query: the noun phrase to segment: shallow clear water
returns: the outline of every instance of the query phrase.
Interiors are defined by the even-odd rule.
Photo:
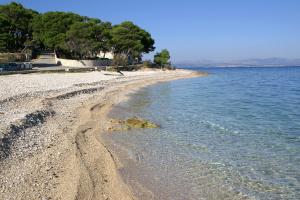
[[[281,199],[300,199],[300,68],[294,67],[286,68],[195,68],[201,71],[206,71],[211,74],[206,77],[180,80],[159,84],[145,88],[132,95],[130,99],[115,107],[111,114],[113,117],[124,118],[131,116],[139,116],[155,122],[162,126],[158,129],[136,130],[106,134],[104,138],[115,153],[119,154],[125,166],[121,171],[125,180],[134,187],[145,188],[151,191],[154,199]],[[143,198],[150,194],[136,193]]]

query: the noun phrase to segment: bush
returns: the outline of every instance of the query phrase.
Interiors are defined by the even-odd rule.
[[[22,53],[0,53],[0,63],[18,62],[22,62],[26,61],[26,55]]]
[[[143,61],[143,65],[142,63],[143,67],[151,68],[155,66],[154,65],[150,60],[147,60]]]

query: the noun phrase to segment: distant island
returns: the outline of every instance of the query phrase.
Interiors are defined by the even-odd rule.
[[[293,59],[279,58],[276,57],[272,58],[264,58],[250,59],[231,61],[227,61],[225,62],[219,61],[203,60],[191,62],[186,62],[184,61],[175,63],[176,66],[197,66],[218,67],[269,67],[290,66],[300,66],[300,58],[298,59]]]

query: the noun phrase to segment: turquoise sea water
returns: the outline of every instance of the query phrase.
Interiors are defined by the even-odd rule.
[[[122,118],[137,116],[151,120],[161,125],[160,129],[135,130],[124,132],[116,132],[103,136],[108,144],[124,163],[124,167],[121,172],[125,180],[134,187],[138,192],[140,188],[147,188],[151,193],[136,192],[136,195],[142,198],[151,197],[155,199],[284,199],[294,200],[300,199],[300,68],[294,67],[280,68],[192,68],[201,71],[206,71],[211,74],[206,77],[180,80],[154,85],[143,89],[132,95],[128,101],[122,103],[115,107],[111,114],[112,117]]]

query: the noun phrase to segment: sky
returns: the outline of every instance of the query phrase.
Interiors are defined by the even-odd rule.
[[[115,24],[128,20],[132,21],[136,24],[149,32],[155,40],[156,52],[166,48],[170,51],[172,62],[194,62],[206,60],[219,61],[227,61],[248,59],[255,58],[264,58],[277,57],[294,59],[295,58],[300,58],[300,0],[183,0],[113,0],[15,0],[27,7],[41,12],[54,11],[71,11],[86,16],[98,18],[104,21],[109,21]],[[0,0],[0,4],[5,4],[11,2],[10,0]],[[144,57],[151,58],[153,53]]]

